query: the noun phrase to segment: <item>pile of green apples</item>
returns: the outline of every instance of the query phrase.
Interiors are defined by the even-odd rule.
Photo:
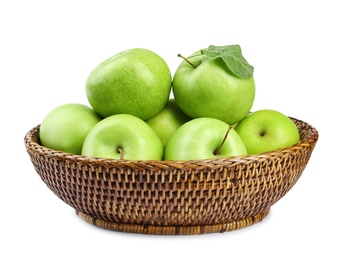
[[[73,154],[93,157],[126,160],[198,160],[257,154],[291,146],[300,141],[299,131],[291,119],[279,111],[268,109],[251,112],[255,96],[255,84],[253,76],[254,69],[243,56],[239,45],[212,46],[198,51],[187,57],[179,54],[182,60],[172,77],[169,67],[163,58],[152,51],[141,48],[129,49],[116,54],[95,67],[88,77],[85,86],[85,90],[90,106],[74,103],[60,105],[49,112],[40,125],[39,135],[41,144],[48,148]]]

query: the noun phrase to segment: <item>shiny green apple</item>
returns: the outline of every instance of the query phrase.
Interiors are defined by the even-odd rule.
[[[241,155],[246,155],[247,153],[245,146],[243,142],[235,130],[226,123],[218,119],[210,118],[196,118],[198,119],[193,119],[187,122],[177,129],[170,138],[165,148],[164,160],[192,160],[209,159]]]
[[[154,131],[146,122],[135,116],[127,114],[118,114],[112,116],[106,117],[91,129],[86,138],[82,150],[82,155],[100,158],[122,159],[131,160],[162,160],[163,156],[163,146],[161,141]]]
[[[58,150],[74,154],[81,154],[82,146],[85,138],[87,134],[102,118],[90,107],[80,104],[70,103],[72,104],[63,104],[51,110],[45,117],[41,123],[39,133],[40,141],[42,145],[51,149]]]
[[[259,110],[252,113],[246,117],[236,125],[235,129],[243,141],[249,154],[255,154],[272,151],[278,149],[287,147],[295,144],[300,141],[300,135],[298,129],[291,119],[279,111],[268,109],[262,109],[264,110]]]
[[[176,104],[174,99],[170,99],[166,105],[163,110],[162,110],[157,114],[153,117],[147,120],[146,121],[158,135],[162,142],[165,147],[170,137],[179,127],[191,119],[185,114],[182,111]]]
[[[173,79],[173,93],[177,104],[185,114],[192,118],[206,117],[210,117],[218,119],[232,125],[244,118],[249,112],[253,104],[255,95],[255,83],[253,77],[245,78],[241,78],[234,75],[226,65],[222,58],[210,59],[204,54],[196,52],[187,60],[182,61],[175,72]]]
[[[134,48],[119,53],[111,57],[97,66],[90,74],[87,79],[85,88],[88,100],[93,109],[99,114],[106,117],[116,114],[130,114],[146,120],[152,117],[163,109],[167,102],[170,94],[172,79],[170,70],[166,62],[157,54],[149,50],[141,48]]]

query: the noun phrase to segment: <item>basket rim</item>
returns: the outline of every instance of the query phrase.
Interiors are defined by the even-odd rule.
[[[38,135],[41,123],[37,125],[26,133],[24,140],[27,152],[31,151],[37,154],[52,158],[63,158],[66,160],[70,160],[74,162],[95,165],[93,164],[103,165],[107,167],[112,166],[116,166],[117,162],[120,165],[137,167],[139,165],[141,169],[148,168],[154,166],[154,167],[167,169],[172,168],[176,168],[181,169],[186,168],[192,165],[210,168],[214,166],[227,163],[232,164],[241,162],[246,163],[265,159],[273,157],[282,156],[285,154],[297,153],[306,148],[316,143],[319,137],[318,130],[310,124],[298,119],[292,117],[288,117],[293,121],[302,125],[308,128],[309,134],[297,143],[289,147],[277,149],[277,150],[256,154],[236,156],[230,156],[221,158],[217,158],[197,160],[131,160],[121,159],[101,158],[79,155],[69,153],[62,151],[51,149],[41,145],[38,141]]]

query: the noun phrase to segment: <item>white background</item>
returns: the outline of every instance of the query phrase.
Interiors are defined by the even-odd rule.
[[[153,1],[149,0],[99,1],[13,1],[0,2],[0,99],[1,111],[0,234],[1,240],[0,259],[72,259],[107,259],[119,257],[130,259],[185,259],[323,259],[338,259],[338,178],[337,156],[338,138],[337,111],[339,67],[338,12],[336,1],[325,0],[317,1],[234,1]],[[212,44],[217,45],[240,44],[247,60],[254,66],[257,91],[252,111],[264,108],[276,109],[288,115],[304,120],[319,129],[320,137],[309,163],[300,179],[290,192],[271,208],[269,216],[260,223],[244,229],[233,232],[191,236],[158,236],[120,233],[94,227],[76,216],[74,210],[56,197],[44,184],[34,170],[24,147],[23,138],[27,131],[41,122],[46,113],[57,105],[73,102],[88,104],[85,94],[84,86],[87,76],[96,65],[120,51],[136,47],[143,47],[154,51],[166,60],[173,74],[181,60],[176,56],[179,52],[186,55]]]

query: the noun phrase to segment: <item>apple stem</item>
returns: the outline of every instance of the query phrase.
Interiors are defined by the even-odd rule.
[[[120,148],[119,146],[118,151],[120,154],[120,159],[124,159],[124,153],[121,147]]]
[[[179,57],[183,59],[188,63],[194,68],[196,68],[196,66],[188,60],[189,59],[185,57],[179,53],[178,56]]]
[[[228,135],[232,128],[232,126],[229,126],[223,139],[219,147],[215,150],[214,154],[216,155],[220,152],[219,151],[225,142],[228,136]]]

